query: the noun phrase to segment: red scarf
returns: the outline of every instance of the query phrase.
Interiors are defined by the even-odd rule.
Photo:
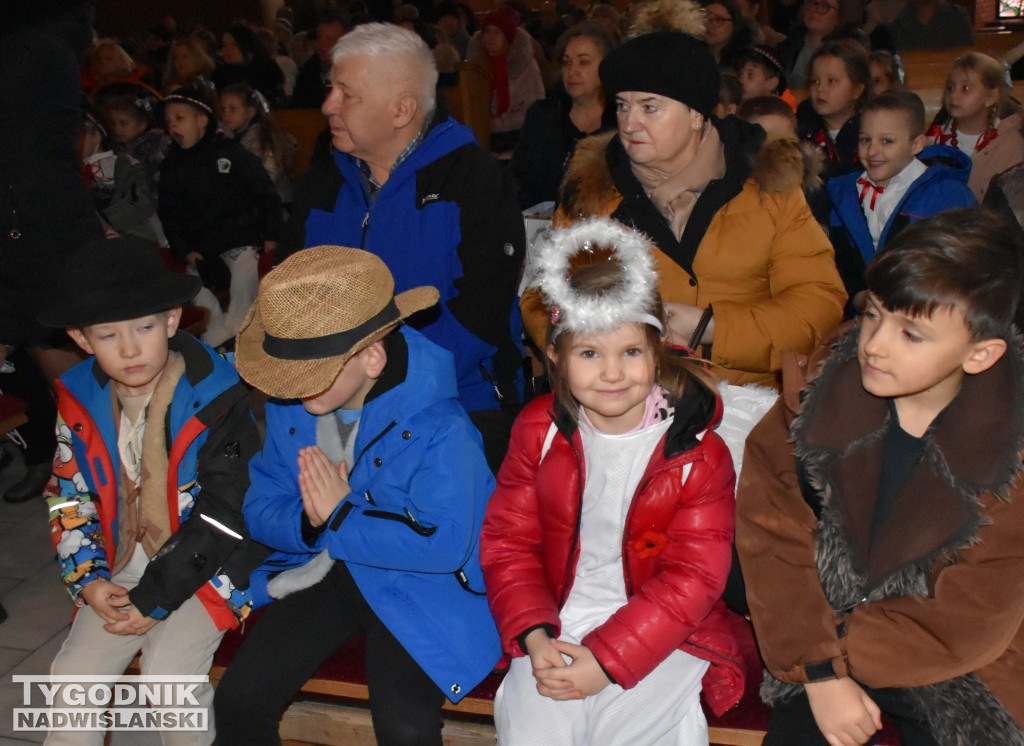
[[[490,73],[493,98],[492,99],[492,115],[498,118],[508,111],[510,102],[508,67],[508,51],[498,55],[487,55],[487,59]]]

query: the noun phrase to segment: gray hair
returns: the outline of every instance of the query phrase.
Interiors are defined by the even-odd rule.
[[[426,118],[434,110],[438,75],[435,59],[427,44],[415,33],[400,26],[386,23],[369,23],[359,25],[341,38],[332,51],[332,65],[353,56],[362,55],[372,58],[379,64],[386,64],[399,57],[405,62],[411,74],[412,93]]]

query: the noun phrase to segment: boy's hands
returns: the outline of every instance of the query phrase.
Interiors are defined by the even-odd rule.
[[[144,616],[130,603],[129,590],[106,579],[97,579],[85,585],[81,593],[87,603],[105,622],[104,629],[112,634],[129,635],[143,635],[158,622],[158,620]]]
[[[530,633],[526,639],[527,649],[530,655],[539,694],[559,701],[580,699],[601,692],[610,682],[591,651],[585,646],[548,638],[546,631],[541,629]],[[572,662],[566,666],[563,654],[571,658]],[[544,637],[532,639],[538,633]]]
[[[325,523],[338,505],[351,491],[347,479],[347,467],[345,461],[341,461],[335,467],[317,445],[300,449],[298,458],[299,470],[299,485],[304,510],[312,526],[317,527]]]
[[[115,623],[111,623],[104,625],[104,629],[112,634],[129,635],[145,635],[151,628],[157,624],[159,620],[142,615],[134,606],[125,606],[124,610],[128,616],[127,620]]]
[[[854,680],[845,677],[831,680],[806,684],[805,688],[816,723],[830,746],[860,746],[868,741],[882,726],[880,709]]]
[[[121,607],[130,605],[127,589],[106,579],[97,579],[86,584],[81,591],[82,596],[90,608],[102,618],[108,624],[117,624],[128,620],[128,616]]]

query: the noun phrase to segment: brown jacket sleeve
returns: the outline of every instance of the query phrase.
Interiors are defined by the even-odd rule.
[[[789,423],[794,415],[783,395],[748,436],[737,494],[736,542],[745,580],[750,613],[762,656],[770,672],[781,681],[799,683],[848,675],[842,642],[837,631],[837,620],[822,590],[814,557],[815,515],[803,498],[798,485],[795,460],[789,440]]]

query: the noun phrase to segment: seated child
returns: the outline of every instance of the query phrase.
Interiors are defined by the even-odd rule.
[[[772,49],[762,46],[754,46],[745,50],[741,58],[741,66],[739,72],[743,92],[742,101],[761,96],[779,96],[795,113],[797,106],[797,102],[793,94],[786,87],[785,77],[782,64]]]
[[[252,534],[281,552],[270,560],[303,567],[272,577],[266,592],[279,598],[253,627],[217,689],[215,708],[221,746],[276,742],[279,719],[294,694],[332,653],[361,633],[366,635],[366,666],[373,726],[379,744],[441,744],[443,700],[459,701],[490,673],[502,654],[485,597],[478,556],[478,534],[494,481],[485,459],[481,437],[458,402],[453,356],[401,321],[438,301],[434,287],[417,287],[394,296],[394,279],[380,258],[358,249],[326,246],[301,250],[267,275],[237,340],[237,361],[242,377],[271,396],[292,400],[267,403],[267,442],[252,466],[252,483],[244,511]]]
[[[958,148],[973,160],[969,184],[979,202],[983,202],[988,187],[994,176],[1024,161],[1024,135],[1021,131],[1024,118],[1013,98],[1013,90],[1006,79],[1004,63],[988,55],[973,50],[954,60],[947,82],[942,108],[926,134],[930,142]]]
[[[270,106],[263,94],[244,83],[236,83],[226,87],[220,96],[222,124],[228,137],[239,142],[248,150],[257,156],[275,186],[284,208],[290,208],[292,201],[292,188],[287,174],[297,150],[297,143],[294,137],[282,129],[271,114]]]
[[[767,134],[769,139],[779,138],[788,140],[797,141],[797,118],[792,108],[782,98],[772,95],[754,97],[744,101],[737,114],[740,118],[761,126]],[[803,189],[805,197],[816,220],[827,230],[831,205],[821,177],[825,166],[824,154],[821,149],[806,142],[800,142],[804,168]]]
[[[884,50],[877,50],[870,53],[869,58],[869,66],[871,81],[869,88],[871,96],[876,96],[887,91],[903,89],[905,76],[903,64],[898,55]]]
[[[880,727],[882,714],[895,718],[904,746],[1024,744],[1024,667],[1019,652],[1024,644],[1024,484],[1021,480],[1021,445],[1024,434],[1024,359],[1014,318],[1022,283],[1021,253],[1014,234],[987,210],[949,210],[911,225],[881,251],[867,268],[868,306],[860,322],[803,364],[791,366],[778,403],[749,435],[737,499],[737,541],[755,633],[769,673],[761,696],[775,708],[764,746],[865,744]],[[805,372],[814,378],[804,389]]]
[[[712,429],[720,419],[722,406],[713,383],[697,361],[667,351],[663,337],[665,322],[648,239],[610,220],[597,218],[553,233],[540,249],[540,289],[553,309],[546,350],[554,394],[535,398],[518,417],[483,525],[481,555],[488,595],[505,651],[514,658],[495,700],[495,720],[500,744],[708,744],[708,727],[699,701],[702,689],[711,708],[719,714],[737,702],[744,689],[744,677],[721,596],[730,570],[734,512],[734,471],[728,448]]]
[[[858,157],[865,170],[834,178],[826,185],[832,206],[830,236],[835,250],[836,262],[849,296],[848,315],[856,312],[856,294],[865,289],[864,272],[875,253],[910,223],[946,209],[975,206],[975,199],[967,184],[971,166],[969,157],[954,148],[938,145],[925,147],[925,110],[920,98],[910,90],[893,90],[868,100],[861,112]]]
[[[194,301],[211,314],[202,340],[216,347],[233,338],[253,301],[258,289],[258,251],[275,249],[281,225],[282,206],[276,190],[258,158],[237,143],[218,133],[214,110],[200,90],[181,88],[164,99],[168,133],[174,141],[161,166],[158,212],[173,255],[198,273],[204,286]],[[230,301],[225,313],[213,292],[230,288]]]
[[[861,45],[849,39],[823,42],[812,55],[808,69],[808,97],[797,106],[798,134],[801,139],[821,148],[825,157],[825,180],[859,169],[857,150],[859,126],[859,113],[866,99],[870,78],[868,54]]]
[[[102,106],[114,141],[113,151],[116,157],[114,168],[114,192],[110,205],[103,211],[107,221],[119,234],[136,236],[165,247],[168,243],[157,215],[157,179],[161,162],[171,141],[162,130],[152,128],[151,102],[128,95],[114,97]]]
[[[70,337],[91,356],[58,380],[58,446],[53,476],[46,492],[52,530],[64,582],[80,609],[51,668],[53,675],[120,675],[141,649],[141,673],[206,675],[224,631],[246,616],[253,604],[247,592],[250,574],[270,552],[248,537],[241,509],[249,479],[248,462],[259,447],[259,435],[248,406],[248,393],[232,366],[204,344],[178,329],[182,306],[199,291],[199,278],[168,271],[155,247],[135,238],[113,238],[84,245],[59,273],[40,320],[52,326],[66,326]],[[103,732],[54,732],[46,742],[103,744]],[[212,728],[207,732],[164,732],[164,743],[210,744],[215,739]],[[212,706],[213,688],[205,685],[196,694],[202,706]]]
[[[740,80],[734,73],[728,72],[722,74],[719,92],[719,102],[716,106],[714,112],[715,116],[722,118],[727,116],[736,114],[738,107],[742,100],[742,84]]]

